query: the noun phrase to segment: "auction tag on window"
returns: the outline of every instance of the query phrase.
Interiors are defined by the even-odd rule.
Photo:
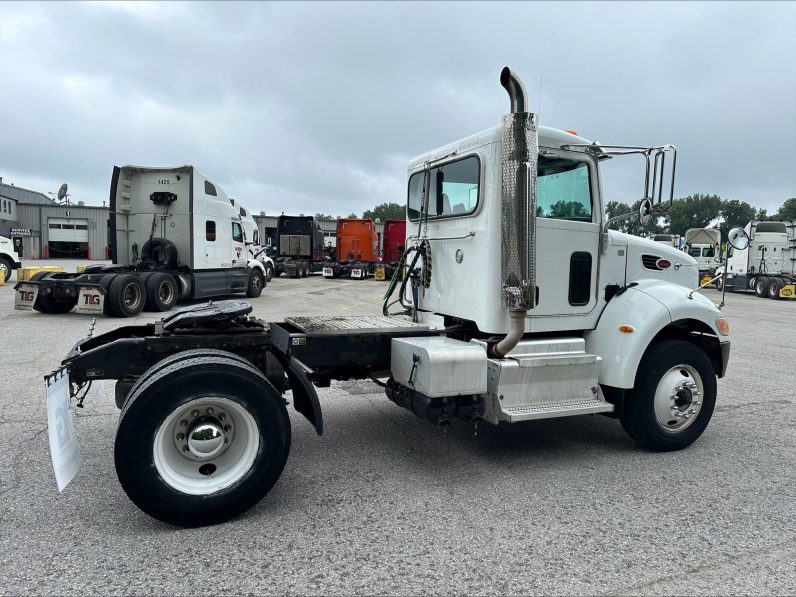
[[[51,455],[57,486],[60,493],[73,480],[77,473],[80,465],[80,459],[75,431],[70,409],[70,387],[68,374],[64,371],[56,374],[46,381],[46,390],[48,417],[48,432]]]
[[[32,310],[39,291],[39,286],[34,284],[19,284],[15,294],[15,310]]]
[[[103,309],[104,296],[100,288],[90,287],[79,287],[78,301],[76,307],[76,313],[93,314],[103,314]]]

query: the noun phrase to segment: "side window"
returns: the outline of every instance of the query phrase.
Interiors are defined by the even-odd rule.
[[[540,155],[538,162],[537,195],[537,217],[582,221],[592,221],[592,205],[588,163],[561,157],[552,157]]]
[[[714,248],[712,247],[707,247],[702,249],[702,256],[705,257],[714,257],[715,253],[714,252]]]
[[[700,255],[700,248],[696,247],[694,248],[689,249],[689,255],[693,257],[699,257]]]
[[[232,237],[233,241],[238,242],[244,242],[243,237],[243,233],[241,225],[236,222],[232,222]]]
[[[247,215],[247,214],[244,208],[241,207],[239,213],[241,217],[246,217]]]
[[[252,242],[255,244],[259,245],[259,230],[255,228],[253,232],[253,237]]]
[[[480,165],[478,158],[473,156],[462,159],[435,167],[430,171],[429,198],[429,218],[451,217],[470,214],[474,212],[477,207],[479,199],[479,187]],[[423,184],[425,172],[417,172],[410,178],[408,200],[408,214],[410,219],[417,220],[422,205],[423,193]]]
[[[216,226],[214,221],[207,220],[206,223],[206,241],[216,241]]]
[[[211,183],[205,179],[204,183],[205,187],[205,194],[213,196],[217,196],[217,192],[215,186]]]

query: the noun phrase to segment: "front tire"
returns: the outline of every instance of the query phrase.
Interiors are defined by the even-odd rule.
[[[8,282],[11,278],[13,271],[13,264],[7,259],[3,257],[0,257],[0,276],[2,276],[4,282]]]
[[[290,445],[290,423],[283,400],[261,372],[233,355],[220,354],[181,359],[167,366],[158,364],[144,374],[128,396],[120,418],[114,452],[117,474],[124,490],[133,502],[147,514],[166,523],[189,527],[221,523],[246,511],[263,498],[278,480],[287,459]]]
[[[274,267],[270,264],[266,264],[265,267],[265,277],[266,283],[271,282],[274,276]]]
[[[246,296],[250,298],[255,298],[260,296],[265,285],[263,274],[257,269],[253,269],[250,274],[249,281],[246,293]]]
[[[709,423],[715,404],[717,387],[715,374],[710,359],[701,349],[688,342],[676,340],[659,340],[650,346],[641,361],[636,377],[635,387],[627,393],[621,417],[622,426],[631,437],[647,448],[658,451],[680,450],[690,445],[701,435]]]

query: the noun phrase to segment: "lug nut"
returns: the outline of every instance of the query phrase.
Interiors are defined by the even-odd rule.
[[[226,418],[226,414],[222,412],[218,416],[219,421],[224,421]]]
[[[196,417],[198,417],[200,413],[199,412],[197,409],[195,409],[191,411],[191,416],[195,418]]]
[[[176,437],[177,441],[182,441],[185,439],[185,435],[182,433],[178,433]]]
[[[184,447],[183,445],[182,451],[186,453],[189,452],[189,448],[186,444]]]
[[[206,410],[206,413],[209,415],[213,415],[215,411],[214,410],[212,407],[208,407]]]
[[[224,427],[224,431],[227,433],[229,433],[232,429],[231,425],[225,425]]]
[[[188,421],[184,419],[180,421],[180,426],[182,427],[186,427],[188,423]]]

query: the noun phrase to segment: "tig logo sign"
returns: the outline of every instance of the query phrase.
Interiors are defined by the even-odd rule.
[[[99,288],[95,288],[81,287],[79,291],[76,312],[90,314],[103,314],[103,306],[104,296],[102,292]]]
[[[235,247],[235,251],[238,259],[239,258],[240,258],[242,251],[242,247],[238,246]]]
[[[17,287],[17,291],[15,297],[15,310],[32,310],[37,298],[39,290],[38,285],[20,284]]]

